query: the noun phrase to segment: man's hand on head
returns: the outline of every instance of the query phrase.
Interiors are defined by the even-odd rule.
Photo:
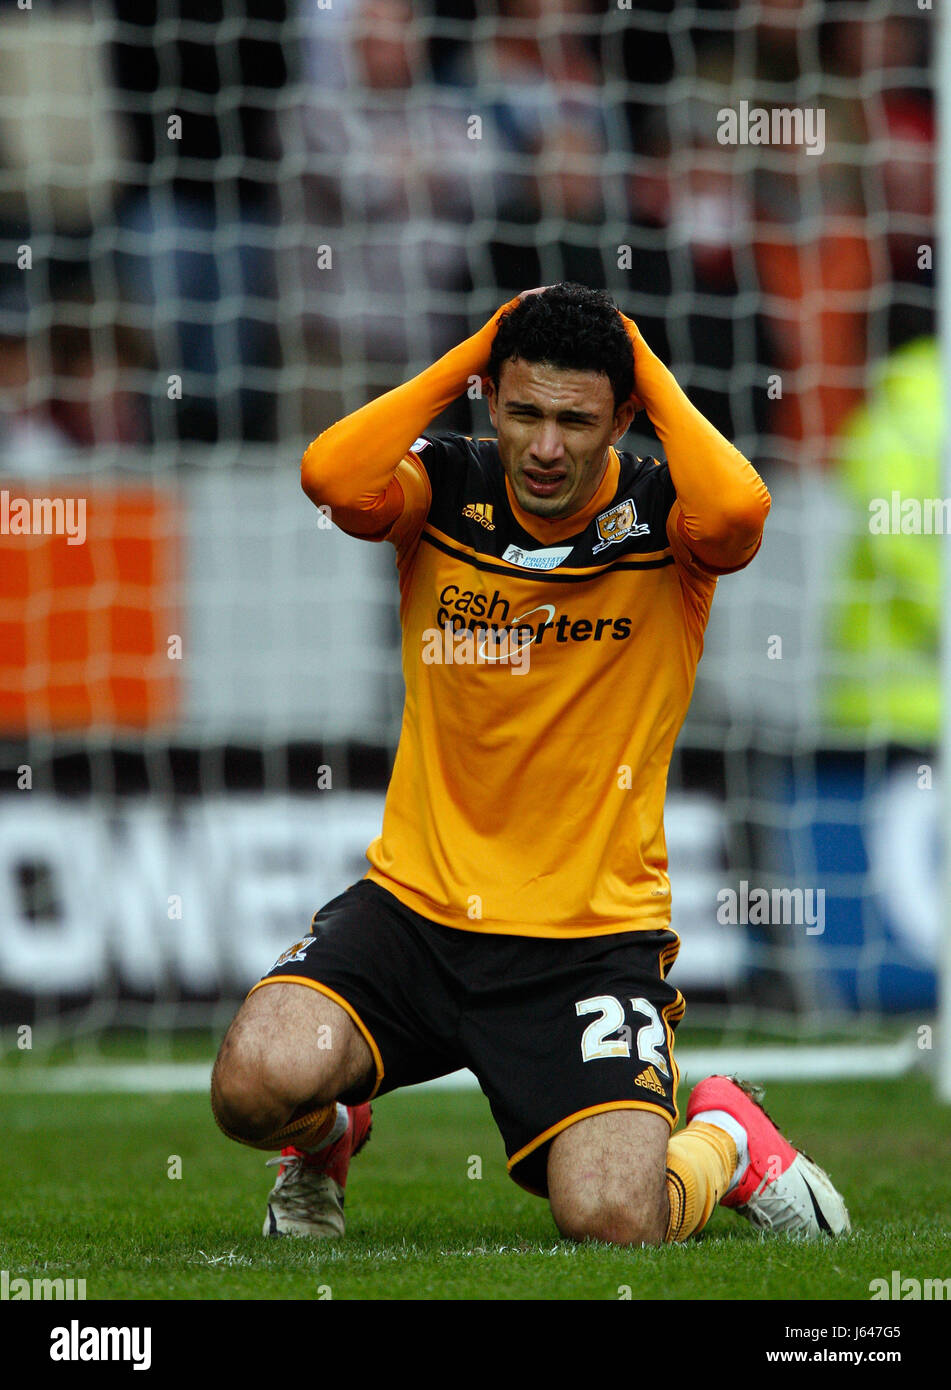
[[[638,353],[639,345],[642,351],[647,350],[647,346],[634,321],[618,310],[619,315],[631,340],[634,358],[635,386],[637,381]],[[647,409],[635,390],[629,399],[634,407],[635,413]]]
[[[537,295],[542,293],[546,290],[552,288],[552,286],[541,286],[520,292],[517,297],[518,303],[529,297]],[[481,388],[484,395],[488,387],[489,380],[488,376],[483,376],[481,382]],[[508,311],[509,304],[502,307]]]
[[[634,358],[635,384],[637,375],[637,366],[638,344],[642,346],[642,350],[649,351],[634,322],[618,310],[619,315],[631,340]],[[521,291],[517,297],[520,303],[527,298],[541,294],[555,286],[545,285]],[[635,390],[631,395],[629,399],[636,413],[647,409]],[[483,376],[482,385],[483,391],[487,390],[488,378]]]

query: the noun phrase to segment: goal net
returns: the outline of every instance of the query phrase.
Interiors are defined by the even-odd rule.
[[[402,697],[392,554],[346,538],[301,496],[295,471],[304,446],[328,424],[427,365],[521,289],[568,279],[609,290],[702,410],[761,470],[774,498],[761,555],[719,585],[693,703],[671,767],[667,816],[675,927],[683,942],[675,980],[688,999],[683,1048],[761,1046],[760,1070],[820,1075],[901,1070],[930,1061],[944,902],[939,869],[939,563],[948,507],[941,500],[940,381],[933,284],[935,134],[932,9],[884,0],[774,3],[466,0],[243,0],[225,5],[113,2],[6,6],[0,14],[0,877],[0,1027],[10,1066],[78,1044],[103,1056],[138,1035],[145,1060],[204,1052],[250,986],[326,900],[363,873],[398,732]],[[488,413],[474,388],[435,427],[488,434]],[[624,447],[654,455],[661,447],[641,414]]]

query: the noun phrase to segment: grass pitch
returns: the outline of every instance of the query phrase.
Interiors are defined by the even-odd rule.
[[[261,1235],[266,1196],[274,1176],[262,1154],[228,1142],[214,1126],[205,1097],[193,1095],[66,1095],[0,1094],[0,1208],[3,1212],[0,1265],[13,1278],[84,1278],[89,1300],[619,1300],[869,1300],[869,1281],[898,1272],[918,1279],[951,1277],[951,1109],[936,1105],[929,1082],[918,1076],[898,1082],[769,1086],[767,1108],[789,1136],[827,1168],[846,1197],[855,1233],[844,1241],[810,1244],[761,1236],[732,1213],[718,1209],[702,1236],[684,1246],[629,1251],[598,1245],[576,1246],[560,1239],[544,1202],[523,1192],[506,1175],[502,1145],[480,1093],[419,1091],[393,1094],[375,1103],[372,1140],[350,1169],[347,1237],[342,1242],[266,1241]]]

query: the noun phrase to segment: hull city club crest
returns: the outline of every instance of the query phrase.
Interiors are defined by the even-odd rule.
[[[290,963],[303,961],[308,947],[314,943],[315,937],[311,935],[292,945],[283,952],[274,963],[271,970]]]
[[[649,533],[649,526],[645,523],[638,523],[636,509],[631,498],[626,500],[598,516],[596,520],[597,531],[600,538],[599,543],[593,547],[592,554],[596,554],[608,547],[625,539],[631,535],[643,535]]]

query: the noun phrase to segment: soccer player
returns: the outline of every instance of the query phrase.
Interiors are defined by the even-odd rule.
[[[369,873],[316,914],[309,935],[288,949],[250,993],[223,1042],[213,1077],[212,1109],[226,1135],[256,1147],[281,1151],[264,1234],[341,1235],[347,1164],[368,1137],[372,1097],[468,1066],[490,1101],[515,1182],[546,1199],[564,1237],[632,1244],[683,1240],[701,1229],[719,1200],[762,1227],[808,1235],[848,1230],[846,1206],[825,1174],[781,1135],[744,1084],[713,1076],[695,1086],[679,1133],[673,1036],[685,1002],[667,978],[680,944],[671,929],[663,808],[670,756],[689,703],[717,577],[748,565],[760,545],[770,497],[752,465],[707,422],[608,295],[568,284],[525,292],[422,374],[335,424],[310,444],[302,463],[303,490],[352,536],[394,544],[399,575],[406,708],[380,835],[368,849]],[[498,441],[425,433],[434,417],[481,377]],[[639,408],[645,408],[666,451],[666,463],[616,450]]]

